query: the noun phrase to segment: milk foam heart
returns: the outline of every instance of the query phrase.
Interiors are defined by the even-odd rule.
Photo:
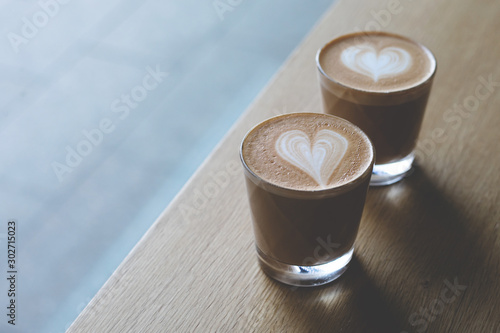
[[[342,63],[351,70],[363,75],[370,77],[376,82],[381,78],[394,77],[401,73],[402,73],[409,69],[412,63],[412,56],[405,50],[398,47],[388,47],[378,50],[373,46],[369,44],[360,44],[348,47],[342,52],[341,57]]]
[[[346,153],[348,146],[348,141],[340,134],[327,129],[324,129],[317,132],[312,143],[307,135],[303,131],[297,130],[292,130],[285,132],[277,139],[275,147],[279,156],[288,162],[297,167],[314,179],[320,186],[325,187],[333,172],[337,167]]]

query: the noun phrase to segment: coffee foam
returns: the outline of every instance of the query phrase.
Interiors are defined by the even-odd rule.
[[[344,86],[363,91],[379,93],[402,91],[416,87],[429,80],[435,71],[436,63],[431,53],[423,46],[409,39],[397,35],[379,32],[361,32],[340,37],[332,41],[323,47],[318,54],[318,63],[321,72],[332,80]]]
[[[248,133],[242,145],[242,159],[251,172],[266,181],[277,186],[289,189],[308,191],[314,191],[333,188],[349,183],[365,173],[372,163],[373,157],[373,148],[368,138],[360,129],[343,119],[325,114],[305,113],[295,113],[272,118],[258,125]]]
[[[414,58],[404,49],[397,47],[386,47],[378,51],[372,44],[365,44],[353,45],[343,50],[340,56],[343,65],[353,71],[372,78],[374,82],[378,82],[379,78],[396,78],[401,74],[407,71],[411,66]]]

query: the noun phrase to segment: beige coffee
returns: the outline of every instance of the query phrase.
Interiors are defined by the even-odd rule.
[[[265,256],[279,262],[292,265],[306,266],[326,263],[347,253],[353,246],[360,222],[374,159],[374,151],[370,141],[360,129],[343,119],[329,115],[314,113],[299,113],[284,115],[269,119],[253,128],[243,140],[240,153],[244,168],[257,248]],[[325,248],[324,244],[334,244]]]
[[[361,176],[368,169],[373,158],[373,152],[368,138],[360,129],[344,120],[322,114],[310,113],[298,113],[289,115],[273,118],[258,125],[248,134],[242,146],[242,156],[249,169],[264,180],[272,184],[289,189],[308,191],[314,191],[341,186]]]
[[[367,134],[374,144],[377,155],[376,164],[385,164],[400,160],[410,155],[415,147],[436,68],[436,62],[431,52],[423,46],[405,37],[381,32],[361,32],[340,37],[328,43],[318,52],[317,61],[324,108],[324,112],[344,118],[358,126]]]

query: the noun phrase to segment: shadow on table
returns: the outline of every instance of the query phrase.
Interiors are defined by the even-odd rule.
[[[473,323],[482,326],[482,330],[487,331],[490,326],[494,325],[492,315],[488,319],[487,313],[500,313],[500,303],[496,301],[494,296],[498,289],[499,264],[495,262],[495,240],[498,235],[494,223],[481,210],[474,214],[475,207],[472,202],[459,202],[468,198],[477,202],[480,201],[465,192],[465,189],[456,186],[454,191],[464,191],[452,197],[444,193],[434,182],[424,169],[416,166],[412,175],[400,183],[386,187],[370,189],[365,210],[372,217],[365,226],[371,240],[366,250],[384,254],[384,258],[371,261],[364,258],[359,259],[364,268],[378,285],[386,285],[383,295],[393,295],[392,299],[405,314],[406,322],[405,327],[410,331],[442,331],[461,331]],[[450,292],[455,292],[453,300],[448,302],[442,297],[444,288],[449,299]],[[392,266],[393,272],[385,272],[377,267],[382,262],[385,269]],[[460,285],[466,288],[452,290],[451,285]],[[424,318],[422,309],[431,314]],[[374,257],[373,252],[365,257]],[[414,318],[410,324],[410,315]],[[398,294],[395,289],[402,290]]]
[[[394,260],[404,256],[411,260],[409,267],[416,268],[408,274],[429,278],[435,278],[439,277],[448,278],[458,277],[473,278],[471,272],[483,268],[483,276],[490,272],[488,264],[498,231],[494,226],[499,221],[491,221],[492,214],[487,217],[468,211],[467,206],[474,206],[469,202],[456,202],[457,199],[449,198],[436,187],[422,168],[416,167],[412,175],[400,183],[378,189],[370,189],[365,209],[378,211],[377,216],[371,222],[371,229],[379,229],[378,235],[383,234],[384,239],[374,239],[372,243],[390,245],[381,247],[394,255]]]

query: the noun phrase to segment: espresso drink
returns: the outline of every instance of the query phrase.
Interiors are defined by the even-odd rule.
[[[281,278],[276,272],[287,265],[298,266],[311,266],[325,264],[348,254],[350,259],[361,216],[374,159],[374,152],[370,140],[360,129],[343,119],[324,114],[308,113],[295,113],[272,118],[258,125],[247,134],[241,146],[241,158],[244,166],[258,252],[261,265],[266,272],[281,281],[290,284],[307,285],[308,281],[296,282],[293,277]],[[314,284],[320,284],[318,279]]]
[[[317,61],[325,113],[336,115],[350,121],[361,128],[370,138],[375,146],[376,156],[375,169],[380,165],[397,162],[411,156],[410,166],[413,159],[412,152],[415,147],[436,68],[436,62],[431,52],[423,46],[407,38],[392,34],[377,32],[363,32],[343,36],[331,41],[318,52]]]

